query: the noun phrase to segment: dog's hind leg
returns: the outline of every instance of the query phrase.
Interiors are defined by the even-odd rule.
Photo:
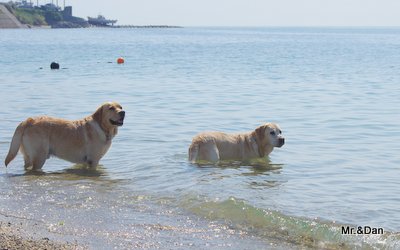
[[[41,151],[36,154],[32,162],[33,168],[33,170],[40,170],[43,166],[47,158],[47,153],[41,150]]]
[[[198,157],[199,149],[199,144],[197,143],[192,143],[189,148],[189,153],[188,151],[189,156],[189,160],[191,163],[195,163]]]
[[[220,160],[219,151],[217,147],[214,142],[207,142],[199,145],[199,151],[200,159],[203,160],[211,162],[217,162]]]
[[[24,169],[26,170],[33,165],[32,164],[32,163],[30,158],[25,149],[23,145],[21,145],[20,150],[23,156],[24,160]]]
[[[31,155],[30,159],[32,162],[33,170],[40,170],[43,166],[45,162],[49,155],[49,150],[48,145],[44,144],[46,145],[41,145],[36,147],[34,150],[33,154]]]
[[[49,143],[45,141],[43,141],[40,135],[29,135],[31,136],[24,137],[22,143],[22,150],[21,150],[24,156],[25,164],[25,168],[32,166],[33,171],[34,170],[40,170],[43,166],[45,162],[49,155]]]
[[[31,161],[30,160],[29,156],[25,155],[24,156],[24,169],[26,170],[33,165]]]

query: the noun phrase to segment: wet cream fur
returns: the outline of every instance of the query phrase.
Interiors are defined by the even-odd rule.
[[[204,132],[199,134],[194,137],[189,148],[189,161],[193,163],[200,161],[215,162],[222,160],[246,160],[264,157],[270,154],[274,147],[281,147],[284,143],[284,138],[281,133],[281,130],[277,124],[271,123],[267,123],[247,133],[229,134],[221,132]]]
[[[80,120],[73,121],[45,116],[40,117],[30,118],[20,123],[13,136],[9,151],[5,161],[6,167],[12,161],[20,150],[23,155],[26,169],[31,167],[35,170],[41,169],[45,162],[50,156],[54,156],[75,163],[87,164],[90,168],[95,168],[111,146],[111,142],[118,131],[118,126],[122,126],[125,113],[120,104],[113,102],[107,102],[102,105],[91,115]]]

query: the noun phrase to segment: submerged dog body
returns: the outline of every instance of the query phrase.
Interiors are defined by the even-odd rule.
[[[229,134],[221,132],[206,132],[199,134],[193,138],[192,142],[189,148],[189,161],[194,163],[198,161],[217,162],[220,160],[246,160],[265,157],[271,153],[274,147],[282,147],[284,144],[284,137],[282,136],[282,132],[278,125],[273,123],[267,123],[250,132],[238,134]]]
[[[35,170],[41,169],[45,162],[50,156],[54,156],[75,163],[87,164],[90,168],[95,168],[108,150],[111,145],[112,140],[118,131],[118,126],[122,126],[125,115],[125,112],[119,104],[114,102],[109,102],[100,106],[94,114],[80,120],[72,121],[44,116],[40,117],[30,118],[20,123],[13,136],[9,152],[5,161],[6,166],[12,161],[20,149],[24,157],[25,168],[31,167]]]

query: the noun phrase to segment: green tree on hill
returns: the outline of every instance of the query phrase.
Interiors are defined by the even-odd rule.
[[[46,11],[45,14],[45,19],[47,23],[51,25],[61,21],[63,20],[63,18],[60,12],[52,11]]]

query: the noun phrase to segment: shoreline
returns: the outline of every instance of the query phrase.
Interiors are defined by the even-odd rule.
[[[8,214],[0,210],[0,249],[51,249],[69,250],[72,249],[77,250],[84,249],[88,249],[88,247],[77,243],[79,242],[73,237],[69,237],[63,234],[58,235],[51,232],[41,220],[31,219]]]
[[[85,247],[81,246],[76,243],[65,242],[54,240],[42,235],[36,234],[35,230],[32,230],[33,232],[28,231],[29,228],[32,229],[32,225],[24,224],[23,222],[19,222],[5,218],[7,216],[2,216],[3,218],[0,218],[0,249],[33,249],[31,250],[40,249],[54,249],[67,250],[88,249]]]
[[[115,25],[113,26],[98,26],[86,27],[89,28],[183,28],[183,26],[164,25]]]

